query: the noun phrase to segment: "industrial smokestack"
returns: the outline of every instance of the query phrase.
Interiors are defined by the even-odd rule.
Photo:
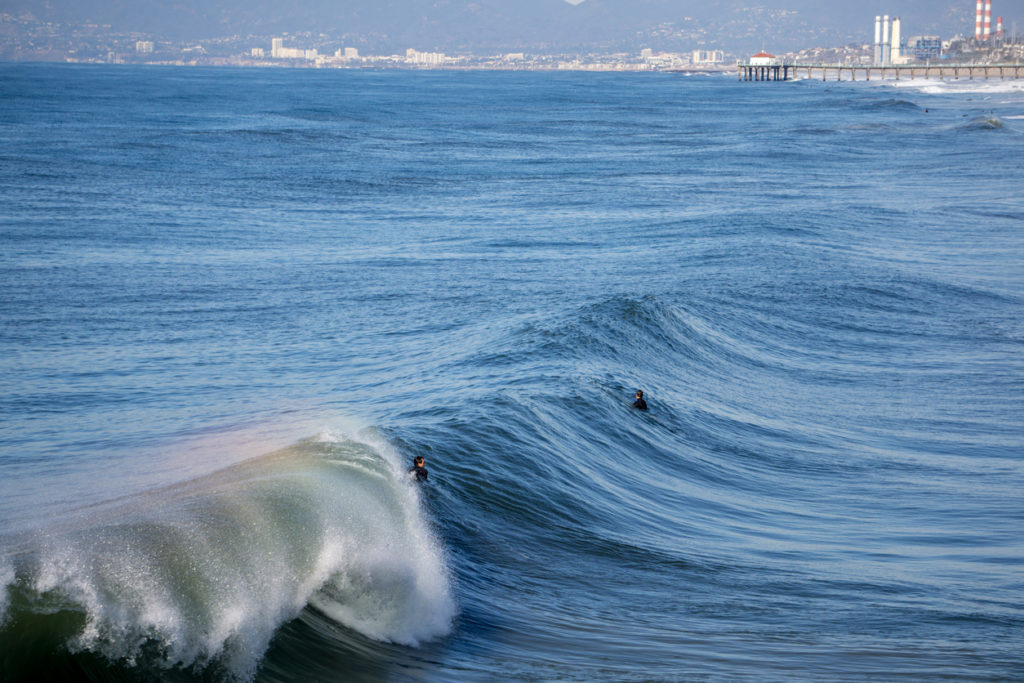
[[[902,39],[901,34],[901,17],[894,17],[892,21],[891,47],[890,56],[890,62],[895,63],[899,61],[901,56],[901,43]]]
[[[874,59],[874,63],[877,64],[881,63],[881,16],[876,14],[875,23]]]
[[[976,25],[975,40],[981,40],[983,28],[983,15],[984,0],[977,0],[976,9]]]
[[[881,51],[881,64],[887,64],[890,62],[890,19],[889,15],[884,15],[883,20]]]
[[[984,26],[983,35],[983,40],[989,40],[991,33],[991,0],[985,0],[985,7]]]
[[[997,22],[997,28],[996,35],[997,39],[1001,40],[1003,36],[1003,18],[999,15]]]

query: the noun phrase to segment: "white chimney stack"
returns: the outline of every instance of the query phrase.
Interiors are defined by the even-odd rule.
[[[881,64],[888,64],[890,61],[890,19],[889,15],[884,15],[883,20],[883,28],[881,50]]]
[[[902,40],[901,31],[901,17],[894,17],[892,21],[891,47],[890,58],[890,62],[895,63],[899,61],[901,56],[901,44]]]
[[[881,16],[876,14],[875,23],[874,59],[874,63],[878,64],[881,63]]]

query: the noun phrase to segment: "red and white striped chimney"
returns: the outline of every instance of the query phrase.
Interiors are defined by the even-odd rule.
[[[983,14],[984,0],[977,0],[976,9],[976,24],[975,39],[979,41],[982,37],[983,25]]]
[[[991,0],[985,0],[985,11],[984,22],[983,39],[987,41],[991,36]]]
[[[997,20],[997,30],[996,35],[997,39],[1001,40],[1003,36],[1003,19],[1000,15]]]

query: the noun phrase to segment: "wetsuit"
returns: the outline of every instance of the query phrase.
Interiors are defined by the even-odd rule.
[[[637,399],[632,405],[633,407],[643,411],[647,411],[648,407],[644,399],[642,397]]]
[[[428,472],[426,468],[422,466],[414,466],[408,471],[415,474],[417,481],[426,481],[428,478]]]

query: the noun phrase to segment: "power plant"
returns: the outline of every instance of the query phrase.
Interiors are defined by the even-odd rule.
[[[830,62],[800,62],[803,52],[790,62],[791,57],[778,58],[766,53],[755,55],[745,62],[737,62],[739,81],[784,81],[799,77],[829,79],[831,74],[838,80],[857,80],[859,76],[867,80],[931,78],[948,79],[1024,79],[1024,46],[1013,22],[1012,36],[1004,33],[1003,17],[998,17],[993,32],[992,19],[992,0],[976,0],[976,25],[973,39],[962,34],[945,41],[938,35],[914,35],[904,39],[900,16],[875,15],[873,54],[864,54],[871,50],[871,45],[853,45],[854,51],[846,51],[844,61]]]
[[[874,49],[871,64],[878,66],[885,66],[906,64],[916,59],[920,61],[939,57],[941,53],[941,42],[938,36],[921,36],[913,37],[904,46],[901,28],[901,18],[887,15],[876,15],[875,20]],[[992,24],[992,0],[976,0],[976,17],[974,43],[976,47],[996,47],[1001,45],[1005,37],[1003,29],[1003,16],[997,17],[994,32]]]

